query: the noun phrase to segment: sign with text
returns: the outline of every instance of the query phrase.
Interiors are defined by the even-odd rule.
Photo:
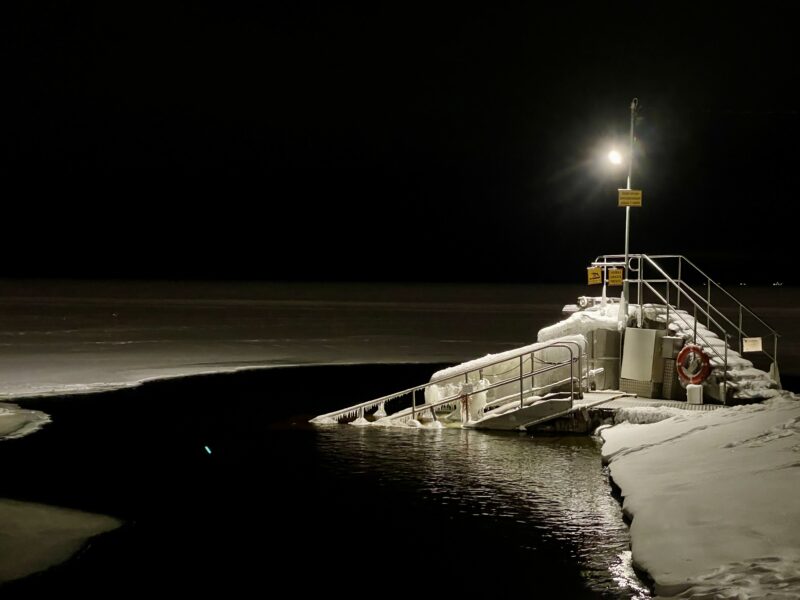
[[[610,268],[608,271],[608,284],[611,286],[618,286],[623,285],[623,274],[624,270],[620,268]]]
[[[618,189],[618,207],[642,207],[642,190]]]
[[[743,352],[758,352],[762,351],[762,337],[753,337],[751,338],[742,338],[743,348]]]
[[[588,285],[594,285],[602,283],[602,271],[600,267],[588,267],[587,270],[588,281]]]

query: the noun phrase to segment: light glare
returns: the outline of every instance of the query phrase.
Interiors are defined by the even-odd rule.
[[[622,156],[618,151],[614,150],[613,150],[609,152],[608,157],[611,163],[618,165],[622,163]]]

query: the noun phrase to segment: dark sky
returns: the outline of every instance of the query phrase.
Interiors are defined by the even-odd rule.
[[[61,0],[3,8],[4,67],[2,144],[3,224],[1,277],[126,277],[344,280],[583,281],[585,264],[598,253],[623,251],[625,210],[616,206],[616,189],[625,185],[625,169],[608,170],[602,159],[613,138],[627,139],[631,98],[641,101],[632,187],[644,189],[644,208],[632,210],[631,251],[686,254],[719,279],[793,280],[798,129],[796,21],[778,5],[694,7],[668,2],[602,2],[542,4],[372,2],[361,5],[321,2],[65,2]]]

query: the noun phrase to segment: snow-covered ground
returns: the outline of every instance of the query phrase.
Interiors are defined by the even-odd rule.
[[[800,502],[796,501],[800,486],[800,398],[786,391],[778,397],[759,403],[704,412],[687,412],[652,424],[632,424],[627,421],[602,431],[604,459],[610,462],[611,475],[624,497],[624,510],[631,518],[633,562],[652,577],[657,595],[685,598],[800,599]]]

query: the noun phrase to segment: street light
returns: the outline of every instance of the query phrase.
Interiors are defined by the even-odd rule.
[[[626,204],[625,230],[624,263],[624,270],[623,295],[626,311],[629,301],[629,280],[628,275],[630,216],[630,206]],[[634,98],[631,103],[630,108],[631,113],[630,122],[630,131],[628,163],[628,171],[626,189],[631,191],[631,185],[633,158],[634,132],[635,118],[638,107],[638,98]],[[608,156],[610,162],[617,165],[622,163],[623,157],[617,150],[612,150]]]

